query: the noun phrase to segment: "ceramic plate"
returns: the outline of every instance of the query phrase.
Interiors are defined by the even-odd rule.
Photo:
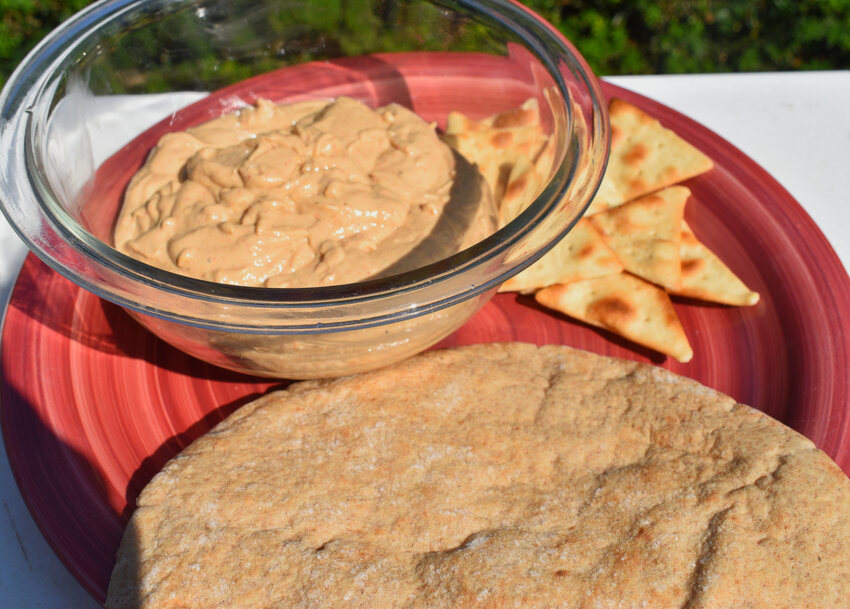
[[[189,358],[147,333],[119,308],[82,291],[30,255],[14,287],[2,334],[2,426],[9,459],[23,496],[36,522],[61,560],[98,601],[103,601],[123,526],[139,491],[170,457],[244,403],[274,387],[274,383],[219,370]],[[563,344],[660,365],[724,392],[775,417],[809,437],[850,473],[850,418],[847,410],[850,327],[850,281],[839,260],[811,219],[776,181],[739,151],[707,129],[668,108],[617,87],[605,85],[606,95],[624,97],[658,118],[712,157],[717,168],[687,183],[693,193],[685,214],[698,236],[722,257],[762,299],[751,308],[732,308],[678,300],[675,304],[694,348],[694,360],[684,365],[536,306],[529,297],[499,295],[441,346],[508,340]]]

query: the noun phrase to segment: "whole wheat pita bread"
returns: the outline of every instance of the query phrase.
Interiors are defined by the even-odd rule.
[[[615,97],[609,101],[609,114],[611,129],[611,146],[608,163],[600,188],[589,209],[589,213],[594,213],[623,203],[643,195],[696,176],[711,169],[714,165],[708,157],[673,131],[662,126],[660,122],[633,105]]]
[[[484,345],[428,353],[381,371],[335,381],[301,383],[246,405],[166,465],[143,492],[127,528],[110,585],[108,609],[229,607],[427,609],[456,607],[536,609],[606,607],[796,609],[838,609],[850,596],[850,480],[821,452],[799,434],[728,397],[662,369],[554,346],[516,344]]]
[[[672,356],[683,363],[691,360],[693,352],[681,323],[669,297],[663,289],[627,273],[622,273],[559,285],[554,285],[537,292],[534,297],[540,304],[592,325],[606,329],[635,342]]]

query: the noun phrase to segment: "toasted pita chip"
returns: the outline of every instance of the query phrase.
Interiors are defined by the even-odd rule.
[[[751,290],[706,246],[698,240],[687,223],[683,219],[681,227],[681,286],[671,293],[682,296],[735,306],[750,306],[759,302],[759,294]]]
[[[521,157],[536,158],[545,145],[547,138],[538,126],[525,126],[504,128],[486,127],[479,129],[444,135],[446,142],[469,161],[476,164],[498,201],[504,192],[512,168]]]
[[[518,107],[492,116],[482,122],[488,125],[497,128],[504,128],[528,126],[540,126],[540,117],[539,104],[537,98],[529,98]]]
[[[571,231],[549,252],[534,264],[506,282],[500,288],[500,292],[515,291],[526,293],[556,284],[565,284],[573,281],[616,274],[623,270],[623,266],[600,234],[587,219],[581,219]]]
[[[459,112],[455,111],[451,111],[447,116],[446,121],[446,126],[444,131],[445,135],[451,135],[479,130],[486,126],[482,122],[474,120]]]
[[[472,119],[462,113],[455,111],[451,111],[447,116],[446,122],[445,135],[452,135],[466,133],[473,131],[485,130],[488,126],[484,122]]]
[[[555,146],[551,138],[546,136],[542,144],[542,146],[533,162],[534,166],[540,176],[541,175],[545,180],[550,175],[555,157]]]
[[[686,201],[690,195],[690,190],[683,186],[671,186],[655,193],[645,195],[622,205],[593,215],[588,218],[603,235],[622,263],[626,270],[646,280],[670,290],[679,289],[681,281],[680,234]]]
[[[595,326],[611,331],[632,341],[669,355],[681,362],[691,361],[693,352],[668,294],[656,286],[627,273],[620,274],[556,285],[538,291],[534,297],[540,304]]]
[[[543,180],[536,167],[528,157],[524,155],[519,157],[512,167],[503,193],[499,202],[499,214],[500,226],[504,226],[520,214],[534,199],[541,189]]]
[[[541,149],[533,160],[522,154],[511,167],[503,192],[498,195],[497,202],[499,209],[500,226],[504,226],[518,215],[535,199],[542,189],[551,171],[554,158],[554,146],[549,138],[545,138]]]
[[[590,208],[590,213],[616,206],[640,196],[706,172],[713,167],[712,161],[704,154],[671,130],[664,128],[659,121],[636,107],[616,97],[609,104],[612,143],[608,164],[602,184]]]
[[[531,160],[539,171],[544,166],[547,159],[548,137],[543,132],[540,122],[539,104],[536,98],[529,98],[519,107],[478,120],[473,120],[458,112],[449,112],[444,140],[468,160],[476,164],[493,192],[498,204],[507,188],[513,168],[521,159]],[[548,175],[551,160],[542,175]],[[525,163],[520,169],[527,172]]]
[[[448,114],[447,118],[445,134],[453,134],[471,131],[486,130],[486,128],[504,128],[534,126],[540,126],[539,104],[537,98],[529,98],[521,106],[478,120],[471,119],[461,113],[453,111]]]
[[[607,179],[603,176],[602,180],[597,191],[585,215],[592,215],[613,207],[615,207],[621,203],[614,204],[613,201],[619,201],[623,198],[615,185],[613,180]]]

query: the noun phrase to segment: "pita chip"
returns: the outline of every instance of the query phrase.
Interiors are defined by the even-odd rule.
[[[683,219],[681,229],[681,286],[670,293],[682,296],[735,306],[751,306],[758,302],[759,294],[749,289],[709,248],[699,241],[687,223]]]
[[[479,130],[485,130],[489,128],[507,128],[516,127],[539,126],[540,122],[539,104],[537,98],[529,98],[521,106],[478,120],[471,119],[456,110],[448,113],[445,134],[453,134]]]
[[[611,148],[608,165],[600,189],[591,205],[590,213],[616,206],[640,196],[685,180],[710,170],[713,166],[712,161],[704,154],[671,130],[663,127],[659,121],[636,107],[616,97],[609,102],[609,114],[611,129]]]
[[[537,126],[499,128],[486,127],[480,129],[444,135],[446,142],[469,161],[476,164],[498,201],[505,191],[512,168],[521,157],[536,158],[546,144],[547,138]]]
[[[537,155],[533,160],[533,163],[538,173],[545,178],[549,176],[553,167],[555,156],[555,147],[554,143],[550,137],[546,136]]]
[[[681,282],[680,241],[681,225],[683,220],[685,205],[691,191],[683,186],[672,186],[594,215],[588,218],[605,237],[606,241],[620,260],[626,270],[646,280],[670,290],[678,290]]]
[[[541,189],[543,184],[543,178],[532,161],[527,156],[523,155],[517,158],[516,162],[511,168],[504,191],[499,202],[499,216],[500,226],[504,226],[519,215],[534,199]]]
[[[517,275],[511,278],[501,286],[500,291],[515,291],[527,293],[556,284],[563,284],[578,280],[620,273],[624,267],[600,234],[587,219],[581,219],[569,233],[549,252],[534,264]]]
[[[537,98],[533,97],[528,99],[520,106],[501,113],[496,114],[488,118],[483,121],[486,125],[497,128],[504,128],[530,126],[540,126],[540,117],[539,104]]]
[[[628,273],[613,275],[551,286],[535,293],[535,300],[542,305],[584,322],[610,331],[635,342],[671,356],[681,362],[691,361],[693,352],[678,316],[668,295],[664,290]]]
[[[453,148],[471,162],[476,164],[492,191],[498,203],[508,187],[514,165],[523,160],[534,163],[539,172],[541,166],[539,160],[545,156],[549,138],[543,132],[540,122],[539,104],[536,98],[529,98],[521,106],[478,120],[473,120],[458,112],[450,112],[447,118],[444,140]],[[528,172],[527,162],[519,170]]]

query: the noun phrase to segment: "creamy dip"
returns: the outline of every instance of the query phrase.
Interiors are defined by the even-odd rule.
[[[484,238],[496,228],[495,204],[478,171],[436,136],[435,128],[411,111],[394,104],[373,110],[352,98],[341,97],[333,101],[311,101],[279,106],[261,99],[256,105],[187,130],[164,135],[128,186],[114,233],[115,247],[129,255],[166,270],[221,283],[273,287],[302,287],[347,283],[409,270],[448,256]]]

